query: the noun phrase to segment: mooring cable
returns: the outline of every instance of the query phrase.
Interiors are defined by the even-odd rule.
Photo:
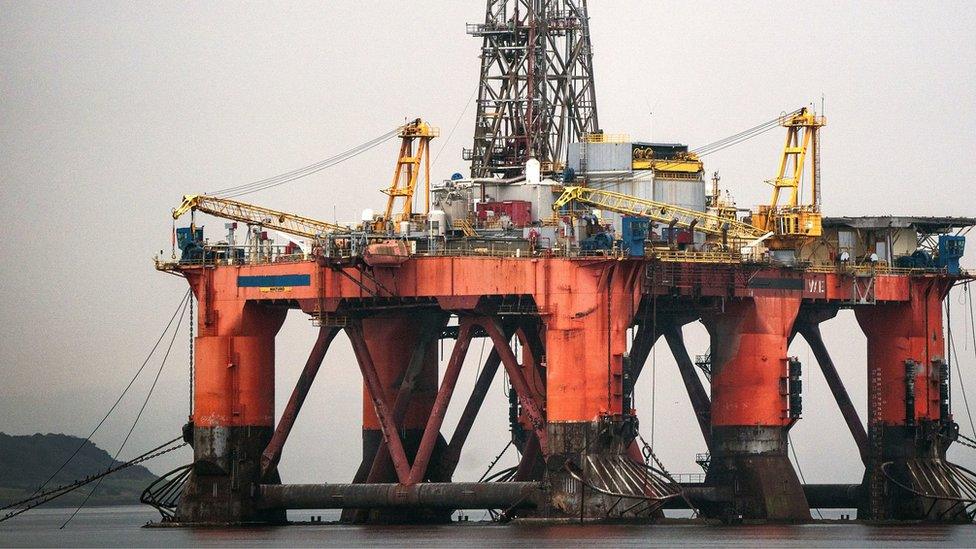
[[[184,298],[180,312],[180,319],[173,331],[172,337],[151,385],[143,402],[141,407],[113,459],[113,463],[117,462],[118,458],[138,423],[152,395],[157,384],[163,368],[164,367],[172,349],[179,331],[179,326],[185,315],[187,307],[191,297],[189,293]],[[105,476],[102,476],[96,483],[81,503],[58,529],[63,529],[87,503],[98,488]]]
[[[476,88],[472,93],[465,104],[463,109],[458,117],[449,133],[445,139],[442,145],[434,157],[431,163],[431,167],[435,166],[439,158],[450,142],[454,134],[468,109],[472,101],[477,93],[479,88]]]
[[[955,371],[960,387],[960,391],[963,397],[963,400],[970,426],[972,432],[976,433],[976,427],[974,424],[968,401],[968,396],[966,392],[963,378],[960,370],[957,364],[950,363],[949,367],[953,371]],[[948,333],[949,349],[958,362],[959,355],[955,347],[955,340],[950,328]],[[948,320],[951,324],[951,316]],[[966,293],[968,293],[968,288],[966,288]],[[963,318],[966,318],[964,314]]]
[[[1,523],[43,504],[58,498],[106,476],[181,448],[188,445],[184,442],[171,447],[164,448],[182,440],[182,437],[177,437],[158,446],[128,461],[109,468],[99,473],[74,482],[30,497],[8,505],[5,509],[23,506],[22,508],[9,512],[0,518]]]
[[[55,477],[59,473],[66,467],[91,439],[117,407],[128,391],[142,372],[154,354],[156,350],[170,328],[177,315],[183,307],[186,300],[192,291],[188,290],[184,295],[169,321],[143,362],[116,400],[105,415],[86,438],[60,466],[55,472],[36,489],[32,495],[35,495],[42,491]],[[0,507],[1,510],[7,507]]]
[[[357,156],[383,143],[397,135],[405,127],[401,125],[383,134],[335,155],[306,166],[273,176],[248,183],[229,187],[209,192],[205,194],[227,198],[242,196],[277,186],[314,174]]]
[[[788,441],[788,446],[789,446],[793,456],[793,460],[800,477],[800,479],[805,486],[806,480],[799,463],[796,452],[795,446],[792,442],[791,437],[789,433],[787,433]],[[816,512],[822,521],[824,518],[819,508],[815,508]]]

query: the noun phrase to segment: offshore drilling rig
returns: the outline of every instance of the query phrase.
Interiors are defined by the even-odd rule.
[[[195,451],[192,467],[148,490],[145,499],[179,524],[281,522],[287,509],[343,508],[343,520],[356,522],[448,520],[456,509],[496,509],[502,518],[647,519],[661,516],[665,507],[694,507],[706,518],[809,521],[811,508],[857,508],[859,519],[971,521],[976,503],[976,475],[946,460],[946,448],[959,437],[950,406],[941,303],[953,285],[972,278],[958,266],[972,218],[822,217],[819,132],[827,120],[807,107],[782,115],[753,130],[783,129],[787,135],[769,202],[750,211],[738,208],[719,188],[717,175],[708,183],[699,151],[682,144],[643,142],[604,132],[598,122],[586,0],[488,0],[484,22],[468,25],[468,33],[481,40],[481,74],[472,147],[462,151],[471,173],[431,185],[429,149],[438,129],[419,119],[397,129],[401,143],[384,211],[366,210],[360,223],[329,223],[212,195],[187,195],[172,217],[193,216],[190,225],[174,230],[181,257],[157,260],[157,268],[186,278],[199,304],[194,359],[194,407],[184,435]],[[350,339],[363,380],[362,464],[349,484],[286,485],[276,469],[288,436],[327,350],[341,331]],[[678,484],[639,437],[632,393],[652,347],[663,337],[675,358],[704,439],[704,482]],[[796,334],[808,341],[856,443],[866,470],[861,485],[802,485],[787,456],[789,430],[802,416],[802,365],[787,350]],[[519,465],[483,482],[452,482],[459,455],[500,366],[510,379],[512,439],[521,456]],[[867,338],[868,418],[859,418],[820,335],[819,324],[850,308]],[[275,335],[293,308],[311,317],[319,335],[281,418],[274,418]],[[489,338],[492,349],[449,437],[442,423],[468,349],[474,338]],[[710,352],[693,360],[682,339],[682,326],[700,320],[710,335]],[[226,238],[213,243],[196,222],[197,212],[226,220]],[[443,339],[455,340],[450,358],[440,372],[435,347]],[[274,244],[272,233],[288,235],[287,246]],[[244,244],[235,232],[247,226]]]

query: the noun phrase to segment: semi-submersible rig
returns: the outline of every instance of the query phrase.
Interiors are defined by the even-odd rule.
[[[488,0],[484,22],[467,26],[483,43],[473,147],[462,151],[471,171],[431,187],[428,149],[439,131],[420,119],[397,129],[401,144],[383,212],[366,211],[358,224],[327,223],[214,195],[188,195],[172,217],[198,211],[227,220],[227,238],[213,243],[195,221],[175,230],[181,258],[157,259],[158,269],[186,277],[199,304],[194,359],[194,407],[184,435],[193,446],[194,462],[148,489],[144,498],[180,524],[281,522],[287,509],[342,508],[344,520],[355,522],[449,520],[454,509],[491,509],[500,517],[594,520],[659,518],[667,507],[693,507],[704,516],[724,520],[809,521],[811,508],[856,508],[862,520],[970,521],[976,505],[976,475],[946,460],[946,448],[960,436],[951,411],[941,303],[952,286],[971,277],[958,266],[971,218],[889,217],[822,218],[818,132],[826,119],[807,107],[697,151],[680,144],[646,143],[603,132],[598,122],[585,0]],[[284,485],[276,469],[286,440],[331,342],[343,331],[350,340],[363,378],[362,465],[349,484]],[[653,346],[662,336],[676,359],[708,452],[698,457],[706,472],[702,483],[678,483],[639,439],[632,391]],[[787,349],[798,333],[808,342],[857,445],[866,471],[861,485],[803,485],[787,457],[789,429],[801,418],[801,364]],[[704,171],[700,155],[772,127],[785,128],[786,139],[769,203],[750,211],[738,208]],[[510,422],[520,464],[483,482],[452,482],[461,451],[499,366],[510,380]],[[868,416],[864,427],[832,362],[818,328],[842,309],[852,309],[867,341]],[[290,309],[310,316],[319,334],[282,416],[275,419],[275,336]],[[472,339],[489,338],[492,348],[450,437],[441,425]],[[682,325],[701,321],[710,335],[710,353],[692,359],[683,342]],[[450,358],[441,372],[435,348],[441,339],[455,340]],[[285,236],[288,245],[275,245],[268,233]],[[234,231],[247,226],[243,244]]]

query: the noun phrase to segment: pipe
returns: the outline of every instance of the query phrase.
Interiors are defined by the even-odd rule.
[[[537,507],[543,500],[544,492],[540,484],[535,482],[502,482],[496,483],[422,483],[409,486],[395,483],[369,484],[306,484],[260,485],[259,507],[264,509],[412,508],[475,509],[508,509],[514,507]]]
[[[803,484],[802,488],[810,507],[822,509],[848,509],[857,508],[861,497],[862,486],[858,484]],[[696,483],[691,484],[681,484],[685,498],[671,498],[664,505],[664,509],[688,509],[688,502],[697,507],[709,504],[729,502],[732,500],[731,488],[727,487],[707,486]]]

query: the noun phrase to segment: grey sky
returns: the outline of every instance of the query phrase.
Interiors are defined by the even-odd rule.
[[[3,2],[0,8],[0,210],[5,221],[0,312],[0,430],[11,433],[58,432],[86,435],[136,369],[187,287],[183,280],[154,271],[150,257],[169,246],[170,212],[183,193],[210,190],[267,177],[325,158],[420,115],[443,129],[435,145],[437,179],[466,169],[459,156],[472,135],[473,107],[469,104],[452,139],[446,139],[477,85],[479,40],[464,35],[464,24],[483,18],[483,1],[458,2],[185,3]],[[974,215],[976,202],[970,183],[975,152],[976,10],[971,3],[691,3],[597,0],[590,6],[600,123],[607,132],[703,145],[825,96],[828,125],[823,131],[823,201],[826,215],[889,214]],[[281,470],[286,481],[348,481],[359,461],[360,380],[347,340],[338,339],[287,445]],[[358,219],[361,208],[378,208],[393,168],[394,142],[324,172],[247,198],[253,202],[328,219]],[[805,362],[805,413],[792,435],[808,482],[857,481],[861,475],[853,444],[809,352],[800,339],[790,350]],[[672,471],[695,471],[694,453],[704,450],[673,361],[665,348],[656,350],[656,449]],[[775,131],[706,158],[706,170],[721,170],[723,181],[743,207],[766,201],[783,135]],[[187,412],[187,338],[185,322],[147,413],[124,455],[132,455],[178,434]],[[507,439],[506,405],[499,380],[486,403],[458,470],[462,478],[475,479]],[[828,345],[863,417],[865,400],[864,340],[850,314],[824,325]],[[278,410],[282,407],[315,336],[310,321],[293,312],[278,338]],[[146,373],[120,412],[94,439],[111,452],[117,447],[152,377]],[[976,391],[976,346],[962,337],[970,328],[959,313],[954,316],[961,370],[971,390]],[[644,436],[651,433],[651,368],[637,385]],[[468,394],[481,344],[475,343],[457,394]],[[686,329],[692,354],[708,346],[703,328]],[[153,465],[160,472],[189,460],[186,452]],[[964,432],[972,434],[960,397],[954,407]],[[971,468],[974,454],[954,449],[950,457]],[[210,221],[207,232],[218,237],[220,222]]]

